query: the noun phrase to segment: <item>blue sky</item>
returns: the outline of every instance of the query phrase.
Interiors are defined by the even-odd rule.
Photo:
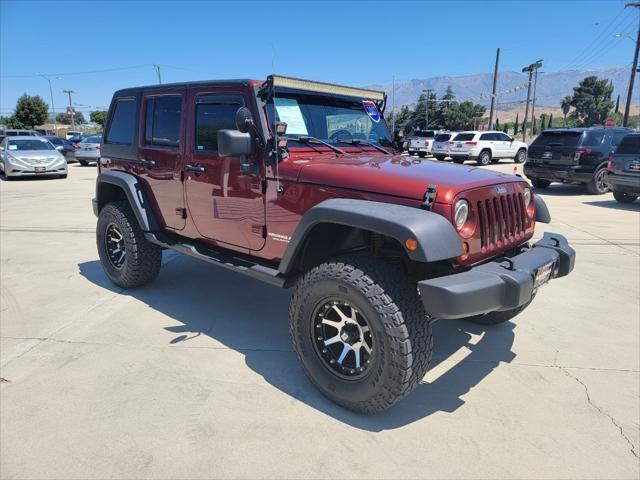
[[[431,76],[472,74],[492,71],[496,46],[502,49],[501,70],[520,70],[523,66],[543,57],[546,72],[570,68],[630,65],[634,43],[626,37],[615,38],[616,32],[636,36],[639,11],[624,7],[625,0],[591,1],[480,1],[368,2],[364,1],[292,2],[86,1],[22,1],[0,0],[0,114],[9,114],[21,93],[37,94],[50,101],[48,82],[34,74],[50,74],[57,111],[69,104],[63,89],[75,89],[74,102],[81,111],[107,106],[114,89],[157,82],[153,63],[160,64],[163,82],[226,78],[263,78],[270,72],[352,85],[362,85]],[[75,74],[98,70],[113,70],[100,73]]]

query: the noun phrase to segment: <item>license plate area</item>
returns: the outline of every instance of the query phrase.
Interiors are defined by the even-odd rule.
[[[42,173],[46,171],[46,167],[42,166],[37,166],[33,168],[36,173]]]
[[[534,288],[537,288],[543,285],[549,281],[553,268],[554,263],[550,262],[537,269],[535,278],[534,283]]]

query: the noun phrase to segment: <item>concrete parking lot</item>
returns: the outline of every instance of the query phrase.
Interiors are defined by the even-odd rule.
[[[546,229],[565,234],[578,252],[574,274],[543,288],[532,306],[506,325],[483,327],[459,321],[436,322],[433,367],[412,395],[388,412],[368,416],[349,413],[326,400],[307,382],[291,348],[287,330],[287,310],[290,293],[173,253],[165,253],[163,270],[155,283],[137,291],[123,292],[108,282],[98,262],[90,200],[94,189],[95,168],[71,164],[67,180],[31,180],[0,183],[0,260],[2,285],[0,323],[0,477],[5,478],[553,478],[639,478],[640,418],[640,202],[622,207],[610,195],[588,196],[579,187],[556,185],[541,193],[552,212],[552,224],[537,226],[537,237]],[[513,163],[488,167],[511,172]]]

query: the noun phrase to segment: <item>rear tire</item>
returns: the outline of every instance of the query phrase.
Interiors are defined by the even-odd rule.
[[[78,162],[79,162],[81,166],[88,166],[89,163],[85,160],[78,160]]]
[[[295,287],[289,310],[289,327],[294,348],[308,378],[324,396],[345,408],[358,412],[374,412],[389,408],[410,393],[424,376],[432,356],[433,345],[431,322],[424,312],[415,283],[410,282],[400,269],[379,260],[357,256],[345,256],[319,265],[305,274]],[[367,326],[367,333],[360,332],[354,340],[346,330],[349,321],[353,322],[356,317],[362,329]],[[354,348],[344,353],[351,341],[360,353],[356,356]],[[368,361],[358,369],[360,359]],[[344,315],[338,315],[336,308],[340,309]],[[337,362],[333,356],[340,352]]]
[[[481,152],[477,160],[477,164],[481,166],[486,166],[490,164],[492,160],[492,156],[490,152],[487,150]]]
[[[532,179],[532,184],[534,188],[539,189],[544,189],[549,187],[551,183],[550,181],[538,179]]]
[[[629,194],[623,192],[615,191],[614,190],[613,195],[616,201],[627,204],[632,203],[638,198],[638,196]]]
[[[442,156],[435,156],[435,158],[439,161],[444,161],[446,157]]]
[[[427,157],[425,156],[427,155],[426,152],[418,152],[418,156],[421,158]]]
[[[526,150],[524,149],[520,149],[514,158],[515,163],[520,164],[525,162],[526,158]]]
[[[453,158],[453,162],[457,164],[464,164],[465,160],[460,158]]]
[[[595,172],[593,177],[591,181],[585,185],[587,192],[593,195],[601,195],[607,193],[609,189],[604,180],[606,175],[606,167],[601,167]]]
[[[128,202],[120,201],[106,204],[101,210],[98,219],[96,231],[97,247],[101,263],[109,279],[118,286],[127,289],[143,286],[154,280],[160,271],[162,255],[162,248],[147,241]]]

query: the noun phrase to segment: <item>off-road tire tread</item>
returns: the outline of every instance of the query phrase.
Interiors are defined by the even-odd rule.
[[[363,402],[350,402],[329,398],[343,407],[353,411],[371,413],[389,408],[407,395],[416,387],[427,371],[432,357],[433,348],[432,321],[425,313],[415,284],[411,283],[400,269],[377,259],[354,255],[338,258],[319,265],[307,272],[296,285],[289,308],[289,328],[291,338],[300,362],[299,347],[294,329],[297,313],[302,305],[307,303],[315,282],[327,279],[349,284],[363,294],[380,316],[391,341],[392,351],[390,356],[394,373],[385,380],[386,384],[379,394]],[[316,381],[305,369],[309,379],[320,391],[324,393]],[[298,319],[307,323],[310,319]]]
[[[101,226],[101,219],[110,215],[114,217],[115,222],[119,227],[125,239],[126,258],[122,273],[119,277],[113,277],[107,273],[110,279],[117,285],[126,289],[136,288],[148,284],[156,278],[161,268],[162,248],[147,241],[128,202],[123,200],[106,204],[101,210],[96,235],[97,246],[101,262],[106,269],[110,264],[103,241],[103,233]]]

